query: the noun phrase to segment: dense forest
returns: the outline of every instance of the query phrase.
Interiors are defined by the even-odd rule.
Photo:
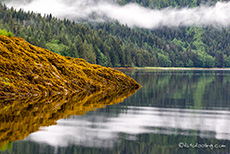
[[[179,27],[177,28],[163,27],[156,29],[130,28],[126,25],[119,24],[118,21],[112,21],[97,23],[85,22],[79,23],[66,19],[59,19],[51,14],[42,15],[38,13],[30,12],[26,12],[21,9],[17,11],[13,8],[7,8],[5,4],[0,4],[0,28],[13,33],[13,35],[24,38],[29,42],[35,45],[46,48],[52,51],[65,56],[85,58],[89,63],[96,63],[105,66],[110,66],[117,67],[122,66],[126,67],[131,66],[136,66],[140,67],[147,66],[178,67],[230,67],[230,36],[230,28],[202,27]],[[174,1],[164,0],[166,1],[154,0],[149,1],[141,0],[120,0],[119,3],[124,4],[131,2],[138,3],[146,7],[154,8],[175,7],[180,7],[184,6],[195,7],[207,3],[211,5],[217,2],[214,0],[208,0],[179,1],[173,0]]]
[[[133,3],[137,3],[143,6],[151,8],[159,8],[159,9],[167,7],[188,7],[194,7],[202,5],[212,5],[219,1],[221,1],[219,0],[118,0],[120,4],[126,4],[131,2]],[[222,1],[230,1],[228,0],[221,0]]]

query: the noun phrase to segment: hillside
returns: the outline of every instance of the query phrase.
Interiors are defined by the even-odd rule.
[[[7,96],[16,95],[27,96],[44,94],[42,95],[75,93],[85,91],[89,93],[97,91],[117,91],[128,88],[135,89],[141,87],[133,79],[120,72],[119,71],[97,65],[93,65],[86,62],[82,59],[66,57],[60,55],[45,49],[32,45],[21,38],[15,37],[9,37],[0,35],[0,85],[0,96]]]
[[[225,2],[230,0],[147,0],[120,0],[120,4],[126,4],[131,2],[132,3],[137,3],[143,6],[151,8],[157,8],[174,7],[194,7],[206,4],[211,5],[212,5],[219,1],[223,1]]]

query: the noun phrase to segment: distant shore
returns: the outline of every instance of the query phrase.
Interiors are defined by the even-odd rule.
[[[117,69],[139,69],[137,70],[141,69],[145,69],[160,70],[230,70],[230,68],[204,68],[188,67],[112,67],[110,68]]]

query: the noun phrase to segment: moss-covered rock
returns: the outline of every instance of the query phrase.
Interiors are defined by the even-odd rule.
[[[8,97],[13,95],[14,96],[46,95],[60,93],[65,94],[86,91],[90,93],[95,91],[108,90],[112,91],[127,88],[136,89],[141,86],[136,81],[119,71],[93,64],[88,64],[85,60],[76,58],[65,57],[42,48],[30,44],[21,38],[15,37],[9,37],[0,35],[0,96]]]

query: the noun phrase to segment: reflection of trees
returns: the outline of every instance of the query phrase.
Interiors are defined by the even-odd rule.
[[[225,75],[221,74],[220,74],[215,76],[215,81],[211,82],[206,88],[207,90],[205,91],[204,96],[206,99],[204,102],[205,106],[211,106],[211,104],[215,104],[215,107],[228,107],[230,103],[230,94],[229,96],[230,90],[230,76],[227,74]]]
[[[16,100],[2,100],[2,103],[0,105],[0,141],[0,146],[2,146],[9,142],[23,139],[31,133],[37,131],[40,126],[45,126],[54,125],[58,119],[65,118],[71,115],[81,115],[85,114],[85,112],[94,110],[98,108],[103,108],[107,105],[111,105],[119,103],[132,94],[137,90],[133,89],[126,89],[124,90],[111,92],[105,91],[96,92],[91,94],[85,93],[80,93],[72,95],[56,95],[51,97],[43,98],[32,98]]]
[[[203,70],[142,70],[132,70],[132,72],[125,73],[136,79],[136,81],[142,85],[142,87],[139,92],[132,97],[130,101],[136,103],[135,105],[142,105],[159,106],[166,107],[164,106],[173,107],[177,106],[179,107],[192,108],[213,107],[227,107],[229,103],[230,97],[229,92],[230,88],[230,78],[229,74],[225,71],[217,70],[219,71]]]

